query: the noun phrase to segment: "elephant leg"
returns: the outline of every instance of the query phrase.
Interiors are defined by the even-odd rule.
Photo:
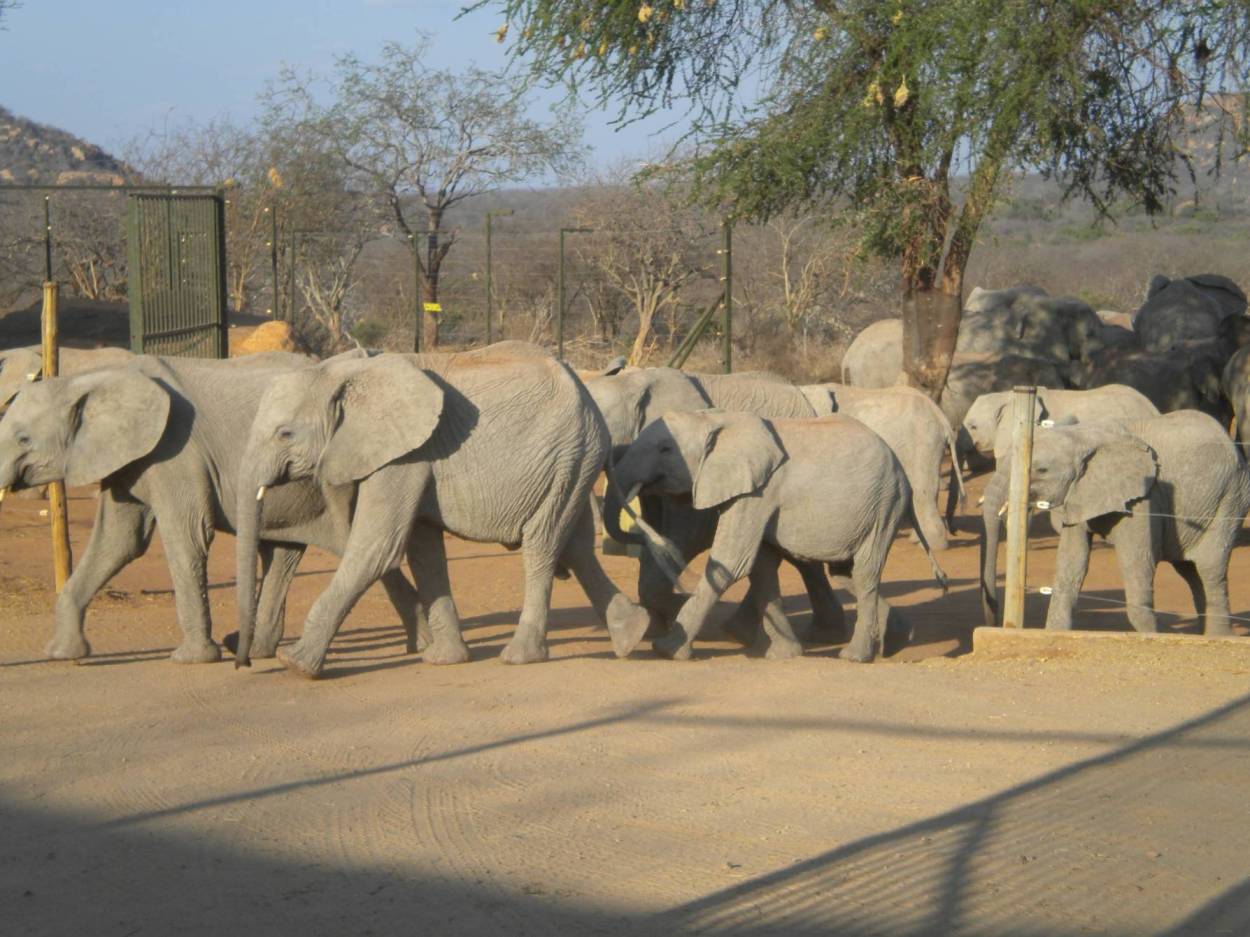
[[[582,511],[576,521],[560,560],[572,571],[602,622],[608,629],[617,657],[627,656],[641,640],[649,625],[650,614],[621,592],[603,570],[595,553],[596,528],[590,511]],[[595,497],[592,491],[591,498],[593,504]]]
[[[454,664],[469,661],[470,652],[463,639],[460,619],[451,593],[443,530],[418,523],[414,526],[408,546],[408,559],[414,578],[419,583],[419,598],[430,633],[429,643],[423,650],[423,659],[430,664]]]
[[[720,519],[705,570],[694,593],[680,609],[674,625],[668,633],[652,642],[653,649],[662,656],[677,660],[690,659],[693,641],[705,623],[710,612],[724,591],[749,572],[755,562],[765,524],[749,513],[751,507],[740,500],[724,512]]]
[[[805,635],[795,629],[797,635],[804,640],[822,641],[830,643],[841,643],[846,637],[846,623],[844,611],[829,581],[823,563],[794,561],[793,564],[800,574],[806,588],[812,611],[812,619]]]
[[[1075,605],[1088,569],[1092,534],[1082,524],[1061,528],[1056,554],[1056,569],[1047,611],[1045,627],[1050,630],[1072,630]]]
[[[781,559],[780,553],[764,545],[759,551],[751,571],[751,583],[752,595],[756,609],[763,622],[763,630],[769,642],[764,656],[769,659],[787,659],[803,655],[802,645],[796,637],[782,607],[778,571]]]
[[[1204,542],[1204,548],[1195,559],[1196,572],[1205,593],[1206,607],[1198,613],[1204,617],[1204,634],[1211,636],[1229,635],[1233,633],[1231,628],[1227,578],[1228,561],[1226,550],[1207,550]],[[1207,555],[1214,552],[1215,556]]]
[[[327,587],[316,600],[306,619],[301,637],[295,644],[278,650],[277,657],[289,670],[308,677],[317,677],[323,668],[330,643],[347,615],[368,587],[399,562],[405,551],[413,528],[418,504],[431,476],[429,465],[421,462],[385,465],[358,486],[356,509],[339,566]]]
[[[865,539],[855,551],[851,576],[857,599],[856,617],[851,639],[840,655],[842,659],[858,662],[870,662],[883,651],[888,607],[881,600],[879,589],[881,575],[891,543],[893,530],[883,530]]]
[[[1135,630],[1144,633],[1155,633],[1158,629],[1153,600],[1153,591],[1155,564],[1149,553],[1143,558],[1141,550],[1124,542],[1125,538],[1118,538],[1114,548],[1124,585],[1127,617]]]
[[[250,656],[256,658],[272,658],[284,633],[285,603],[290,584],[304,553],[304,547],[262,542],[259,547],[262,570],[262,581],[257,609],[256,628]],[[238,635],[233,635],[222,641],[233,652],[230,638]]]
[[[158,522],[173,584],[178,623],[183,633],[183,641],[170,657],[178,663],[211,663],[221,659],[220,647],[211,638],[211,620],[207,596],[207,556],[214,532],[207,522],[208,511],[180,511],[173,524]]]
[[[130,562],[140,556],[147,550],[154,528],[154,515],[147,506],[135,500],[118,497],[106,487],[100,494],[95,521],[86,550],[56,600],[54,633],[44,652],[52,659],[76,659],[89,656],[90,648],[83,631],[86,608],[99,590]]]
[[[939,494],[939,477],[936,471],[917,472],[915,478],[908,477],[913,485],[913,512],[917,525],[932,550],[944,550],[949,547],[948,530],[937,505]]]
[[[1207,607],[1207,598],[1203,581],[1194,562],[1189,560],[1175,561],[1171,564],[1177,573],[1185,582],[1190,591],[1197,617],[1201,619],[1205,618]]]
[[[405,634],[405,653],[413,654],[421,652],[429,645],[431,638],[430,628],[420,594],[399,569],[392,569],[383,574],[381,581],[391,604],[400,618]]]

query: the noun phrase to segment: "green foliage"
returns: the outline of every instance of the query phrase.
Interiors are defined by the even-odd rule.
[[[1061,182],[1067,194],[1085,196],[1104,214],[1119,194],[1153,213],[1162,209],[1178,178],[1177,143],[1195,106],[1220,105],[1220,143],[1246,139],[1246,100],[1226,94],[1246,89],[1250,42],[1250,7],[1242,0],[850,0],[843,2],[786,0],[644,0],[638,4],[592,0],[493,0],[505,17],[513,51],[540,74],[618,105],[622,122],[683,101],[695,117],[684,155],[667,169],[689,180],[701,201],[740,216],[759,220],[796,208],[825,207],[859,228],[869,252],[901,259],[905,275],[931,279],[943,257],[961,273],[973,240],[1000,181],[1013,169],[1040,170]],[[952,196],[952,181],[962,175],[970,181],[962,202]],[[757,100],[744,102],[744,87],[758,82],[764,88]]]

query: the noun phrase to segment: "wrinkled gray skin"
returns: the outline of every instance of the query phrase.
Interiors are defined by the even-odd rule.
[[[912,491],[914,512],[925,538],[934,549],[946,549],[948,545],[948,530],[943,522],[938,503],[943,458],[949,451],[952,466],[950,484],[962,492],[962,479],[959,474],[955,435],[941,410],[926,394],[909,387],[867,389],[832,383],[801,387],[819,415],[835,412],[856,418],[878,434],[890,447],[902,466]]]
[[[902,343],[903,331],[902,318],[890,318],[872,323],[858,333],[844,354],[841,365],[842,383],[863,388],[884,388],[896,385],[902,375],[903,359]]]
[[[1071,629],[1074,609],[1087,570],[1092,536],[1098,534],[1114,546],[1123,579],[1128,618],[1136,631],[1155,632],[1158,624],[1153,607],[1153,581],[1157,563],[1169,562],[1187,583],[1208,635],[1230,634],[1227,574],[1229,556],[1250,504],[1250,478],[1222,427],[1208,416],[1190,410],[1126,423],[1081,424],[1038,430],[1035,436],[1030,501],[1048,501],[1059,538],[1054,584],[1046,619],[1047,629]],[[996,610],[997,511],[1005,500],[1011,469],[1005,465],[987,487],[984,506],[987,536],[983,543],[983,594],[987,624],[992,624]]]
[[[42,350],[40,346],[27,346],[0,351],[0,406],[7,405],[18,391],[27,383],[38,379],[42,373]],[[82,349],[62,347],[58,354],[58,373],[63,377],[102,367],[124,365],[134,357],[127,349],[109,347],[96,349]]]
[[[993,291],[974,288],[967,298],[963,309],[955,351],[956,356],[974,354],[1017,355],[1059,362],[1087,359],[1103,347],[1103,323],[1091,307],[1077,299],[1052,297],[1035,287],[1017,287]]]
[[[804,393],[777,376],[768,374],[692,375],[672,368],[649,368],[623,372],[614,370],[585,382],[608,427],[614,452],[620,452],[637,438],[642,429],[668,412],[690,412],[717,406],[728,410],[750,405],[757,416],[812,416],[816,414]],[[689,506],[644,496],[642,518],[689,551],[704,549],[715,531],[715,512],[697,512]],[[639,602],[653,614],[653,632],[664,631],[683,599],[673,594],[671,581],[649,551],[644,551],[640,559]],[[820,564],[795,562],[809,595],[813,613],[812,629],[836,638],[845,632],[844,614]],[[760,625],[750,593],[736,610],[726,629],[732,634],[753,633]],[[640,533],[630,533],[613,539],[646,546]]]
[[[1134,327],[1142,346],[1148,350],[1164,352],[1175,346],[1191,342],[1227,340],[1221,324],[1229,317],[1242,317],[1247,310],[1246,296],[1232,280],[1215,274],[1204,274],[1171,280],[1159,274],[1152,278],[1147,290],[1147,299],[1135,316]]]
[[[299,642],[277,654],[286,667],[307,677],[320,674],[333,636],[362,593],[380,576],[406,558],[421,587],[420,598],[432,632],[426,662],[457,663],[469,658],[449,589],[443,531],[468,539],[520,547],[525,571],[525,591],[519,626],[501,656],[506,663],[538,662],[547,658],[546,628],[552,582],[558,562],[574,572],[607,625],[617,653],[623,656],[640,640],[649,618],[608,581],[594,555],[594,534],[586,504],[591,485],[606,457],[609,436],[584,386],[567,367],[525,343],[503,343],[480,351],[456,355],[382,355],[371,359],[334,361],[279,377],[265,390],[242,457],[249,473],[238,495],[239,663],[247,663],[254,612],[255,530],[262,507],[267,518],[270,494],[258,500],[257,488],[275,486],[275,496],[302,479],[314,479],[355,503],[347,541],[334,577],[310,610]]]
[[[1223,394],[1222,380],[1225,358],[1214,344],[1204,342],[1160,352],[1138,349],[1103,351],[1088,363],[1074,363],[1068,371],[1071,382],[1080,390],[1115,384],[1131,386],[1148,398],[1162,414],[1190,408],[1201,411],[1226,424],[1231,413]]]
[[[689,659],[694,641],[722,592],[750,572],[754,588],[753,599],[763,620],[770,658],[794,657],[803,651],[781,608],[777,572],[782,557],[799,557],[823,563],[848,564],[858,604],[854,632],[842,656],[853,661],[871,661],[882,649],[889,607],[879,593],[880,575],[896,531],[910,511],[910,493],[902,467],[882,439],[855,419],[835,415],[818,419],[766,421],[749,414],[705,411],[669,414],[646,427],[614,467],[604,516],[612,534],[622,503],[638,493],[681,503],[688,499],[696,511],[715,511],[717,520],[710,556],[696,591],[681,608],[673,628],[652,643],[658,654],[674,659]]]
[[[1074,419],[1083,423],[1113,420],[1122,422],[1158,416],[1160,412],[1143,394],[1126,385],[1108,385],[1086,391],[1038,388],[1035,400],[1034,422]],[[1014,393],[1010,390],[980,396],[969,410],[964,421],[964,428],[977,452],[1000,461],[1009,455],[1013,431],[1012,418]]]
[[[1250,346],[1244,346],[1235,353],[1226,364],[1222,377],[1222,385],[1225,396],[1232,408],[1234,416],[1233,421],[1234,437],[1242,454],[1244,459],[1250,459]]]
[[[55,633],[45,652],[58,659],[82,658],[91,652],[83,632],[85,611],[92,598],[117,572],[146,551],[155,526],[159,526],[174,588],[178,622],[184,637],[172,657],[182,663],[220,660],[220,650],[212,640],[205,567],[208,548],[216,531],[233,532],[241,450],[239,443],[265,387],[275,377],[303,364],[301,356],[273,353],[226,361],[138,357],[126,368],[107,368],[31,384],[22,389],[0,423],[0,487],[30,487],[63,479],[70,487],[100,481],[101,491],[91,539],[55,605]],[[336,552],[346,535],[317,491],[309,489],[298,500],[294,489],[274,502],[261,555],[266,571],[260,600],[263,637],[261,653],[272,655],[282,632],[282,613],[287,587],[307,543]],[[386,587],[408,631],[410,650],[416,643],[415,590],[398,573],[387,580]]]

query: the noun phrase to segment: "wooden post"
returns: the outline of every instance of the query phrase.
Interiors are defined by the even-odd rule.
[[[1029,493],[1033,440],[1033,428],[1036,394],[1036,387],[1015,387],[1013,397],[1013,435],[1007,520],[1007,561],[1003,626],[1009,628],[1024,628],[1024,603],[1027,568],[1027,539],[1029,520]]]
[[[57,593],[61,591],[70,575],[72,567],[72,557],[68,533],[68,522],[65,486],[63,481],[56,481],[48,484],[49,504],[53,551],[55,586]],[[45,380],[57,376],[59,367],[58,283],[49,281],[43,283],[42,330],[42,372]]]

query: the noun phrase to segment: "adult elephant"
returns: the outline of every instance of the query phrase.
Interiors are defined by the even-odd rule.
[[[693,375],[671,368],[650,368],[631,371],[614,370],[585,382],[608,427],[613,447],[618,453],[635,440],[644,428],[667,413],[697,411],[717,406],[726,410],[751,412],[758,416],[816,416],[814,408],[802,391],[773,374]],[[649,550],[641,555],[638,587],[641,604],[654,614],[653,631],[662,629],[675,615],[683,599],[673,594],[670,577]],[[796,562],[813,608],[812,629],[834,636],[843,633],[845,616],[820,564]],[[700,530],[704,522],[690,514],[689,506],[646,496],[642,500],[642,520],[661,530]],[[758,623],[750,598],[741,603],[726,629],[738,633],[753,629]],[[640,533],[621,540],[646,545]]]
[[[903,360],[903,323],[901,318],[891,318],[874,322],[860,331],[844,354],[841,365],[842,384],[866,388],[883,388],[897,384],[902,374]]]
[[[914,514],[927,542],[935,549],[947,549],[948,533],[937,503],[944,458],[949,451],[951,459],[950,485],[962,493],[962,478],[959,470],[955,435],[940,408],[925,394],[910,387],[859,388],[833,383],[802,386],[814,409],[822,415],[835,412],[858,419],[882,438],[890,447],[904,469],[912,492]]]
[[[609,630],[615,651],[623,657],[640,641],[649,617],[616,589],[594,558],[593,529],[585,501],[606,457],[609,441],[604,423],[581,382],[567,367],[534,347],[509,344],[458,355],[383,355],[370,359],[336,360],[281,376],[264,391],[242,458],[246,471],[238,496],[239,664],[247,664],[253,636],[257,533],[268,518],[268,489],[281,496],[292,483],[313,479],[354,506],[340,565],[309,613],[300,640],[277,654],[287,668],[309,677],[320,674],[328,648],[341,623],[365,589],[406,557],[416,579],[432,633],[426,661],[449,664],[469,659],[448,585],[443,531],[474,540],[520,547],[525,571],[525,592],[519,626],[501,655],[504,663],[533,663],[547,658],[546,627],[553,576],[559,564],[574,572]]]
[[[1051,519],[1059,535],[1055,578],[1046,620],[1047,629],[1071,629],[1075,604],[1087,570],[1092,536],[1101,536],[1114,546],[1124,583],[1126,612],[1134,629],[1148,633],[1158,629],[1152,598],[1155,567],[1161,562],[1170,562],[1191,589],[1197,613],[1205,618],[1205,634],[1230,634],[1227,577],[1229,556],[1250,505],[1250,477],[1223,428],[1206,414],[1183,411],[1125,423],[1078,424],[1044,429],[1035,437],[1029,499],[1050,503]],[[1010,484],[1010,465],[1005,463],[993,477],[985,495],[986,534],[982,546],[984,563],[982,585],[987,624],[992,624],[996,607],[997,511]]]
[[[911,511],[911,497],[903,469],[886,443],[856,419],[834,415],[819,419],[766,421],[750,414],[704,411],[695,413],[670,413],[646,427],[614,467],[604,516],[612,534],[624,503],[641,493],[685,503],[712,519],[702,530],[712,530],[709,559],[696,591],[680,610],[670,631],[652,643],[657,653],[677,660],[691,657],[691,646],[720,595],[734,582],[750,573],[754,599],[769,640],[768,657],[791,657],[802,650],[780,607],[777,572],[782,557],[796,557],[849,569],[857,599],[855,630],[843,658],[868,662],[881,652],[890,608],[879,593],[881,573],[897,529]],[[935,574],[944,585],[944,577],[929,553]]]
[[[1103,324],[1092,308],[1080,300],[1068,297],[1051,297],[1037,287],[1023,286],[1000,290],[973,289],[965,302],[956,343],[955,355],[983,354],[995,356],[1018,355],[1061,363],[1074,360],[1086,360],[1103,347]]]
[[[1229,421],[1230,409],[1224,396],[1222,381],[1226,358],[1220,347],[1210,341],[1183,344],[1163,352],[1141,348],[1109,349],[1096,355],[1090,362],[1074,364],[1068,371],[1071,382],[1077,389],[1089,389],[1114,384],[1130,386],[1148,398],[1161,413],[1187,409],[1199,410],[1224,423]]]
[[[1151,283],[1147,299],[1134,317],[1134,328],[1143,349],[1156,352],[1169,352],[1172,348],[1198,342],[1218,342],[1222,340],[1221,323],[1231,315],[1242,315],[1231,311],[1231,304],[1221,302],[1198,284],[1186,278],[1171,280],[1157,276]]]
[[[159,526],[174,588],[177,617],[184,638],[171,657],[181,663],[217,661],[221,651],[212,639],[206,576],[207,551],[216,531],[235,532],[241,437],[250,423],[265,387],[276,377],[305,365],[299,356],[276,353],[223,361],[137,356],[129,366],[105,368],[30,384],[21,390],[0,423],[0,488],[26,488],[61,480],[72,486],[101,483],[95,522],[87,548],[55,603],[55,631],[45,653],[56,659],[77,659],[91,654],[84,632],[85,611],[95,594],[126,565],[146,552],[155,526]],[[337,552],[344,541],[347,504],[327,502],[315,485],[304,484],[283,492],[275,501],[263,529],[260,556],[266,570],[259,603],[265,643],[260,652],[271,655],[280,636],[286,591],[306,544]],[[409,650],[417,649],[416,593],[400,573],[387,575],[385,586],[407,630]]]

